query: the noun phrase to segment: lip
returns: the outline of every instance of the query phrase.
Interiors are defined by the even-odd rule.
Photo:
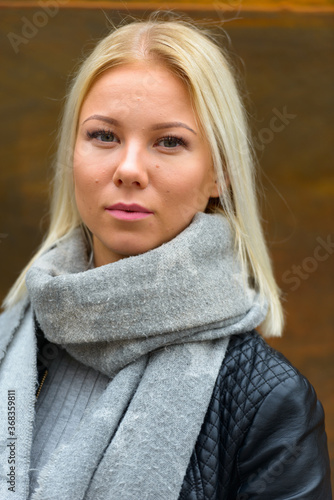
[[[146,218],[153,214],[153,212],[142,206],[138,204],[133,204],[117,203],[107,207],[104,209],[109,212],[111,215],[117,219],[124,220],[138,220]]]

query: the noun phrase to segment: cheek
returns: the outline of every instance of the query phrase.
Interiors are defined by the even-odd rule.
[[[81,149],[81,141],[77,141],[74,152],[73,159],[73,179],[75,190],[80,189],[81,185],[84,181],[85,176],[87,175],[87,171],[85,159],[85,155],[82,154]]]
[[[107,184],[112,179],[117,161],[114,156],[110,157],[110,153],[105,150],[98,151],[97,148],[93,148],[90,144],[85,144],[85,141],[79,141],[74,151],[73,162],[73,176],[74,182],[83,186],[86,184],[90,185],[99,184]]]
[[[81,149],[76,148],[74,153],[73,164],[73,179],[76,195],[80,195],[82,193],[93,194],[99,186],[105,175],[105,170],[102,164],[97,162],[96,158],[92,157],[87,148],[86,155],[83,155]]]
[[[94,157],[94,150],[91,143],[81,136],[78,136],[75,144],[74,153],[74,161],[79,164],[85,164],[90,162]]]
[[[204,172],[203,173],[203,169],[199,169],[194,175],[188,178],[187,181],[182,184],[183,190],[182,194],[185,203],[195,211],[201,211],[205,209],[211,194],[214,183],[213,176],[209,175],[208,171]]]
[[[100,183],[98,176],[93,174],[92,169],[86,167],[87,166],[77,162],[74,159],[73,168],[73,174],[74,190],[76,202],[79,212],[83,217],[83,212],[89,211],[97,194],[97,189]]]
[[[204,211],[207,204],[207,199],[202,194],[200,187],[200,183],[194,182],[194,177],[190,178],[179,178],[176,182],[170,183],[161,191],[163,194],[163,198],[164,214],[174,221],[178,221],[182,225],[187,226],[195,213],[199,211]]]
[[[81,165],[79,165],[74,162],[73,169],[73,178],[75,190],[75,194],[77,199],[81,197],[88,189],[89,191],[89,186],[91,186],[91,179],[89,183],[89,175],[87,175],[87,170]]]

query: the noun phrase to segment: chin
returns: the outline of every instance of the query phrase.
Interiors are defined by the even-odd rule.
[[[141,242],[137,240],[138,241],[124,241],[126,242],[119,241],[114,245],[105,245],[109,252],[118,256],[118,260],[127,257],[137,256],[138,255],[143,254],[163,244],[159,242],[153,242],[151,244],[146,241]]]
[[[140,255],[160,246],[160,244],[153,245],[151,246],[146,244],[144,245],[127,245],[119,247],[118,248],[113,250],[116,253],[121,256],[128,257]]]

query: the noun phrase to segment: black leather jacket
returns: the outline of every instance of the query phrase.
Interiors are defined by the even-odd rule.
[[[256,332],[232,337],[213,392],[212,398],[185,476],[179,500],[331,500],[331,493],[329,462],[322,406],[309,382],[279,353],[270,347]]]

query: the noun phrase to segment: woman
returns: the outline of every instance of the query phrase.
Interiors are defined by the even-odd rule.
[[[1,346],[4,354],[0,369],[0,385],[2,393],[1,434],[6,438],[1,444],[1,498],[38,499],[162,499],[330,499],[328,457],[322,407],[308,381],[253,330],[261,323],[264,335],[280,335],[283,323],[280,302],[259,222],[245,116],[226,55],[203,33],[183,21],[163,21],[157,17],[145,22],[134,22],[115,31],[101,41],[79,70],[69,94],[63,118],[56,169],[50,229],[41,248],[9,293],[1,320]]]

